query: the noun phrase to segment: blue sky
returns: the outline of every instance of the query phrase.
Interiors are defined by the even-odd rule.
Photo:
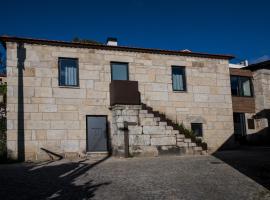
[[[79,0],[74,1],[70,0],[62,1],[58,0],[23,0],[3,0],[1,3],[0,20],[0,34],[38,38],[62,40],[70,40],[76,36],[86,39],[93,39],[101,42],[105,42],[107,37],[117,37],[120,45],[177,50],[188,49],[192,51],[212,53],[231,54],[236,56],[235,62],[245,59],[254,62],[261,60],[270,59],[270,14],[269,10],[270,6],[270,1],[264,0],[242,0],[187,0],[183,1],[179,0],[116,0],[112,1],[98,0],[89,1]]]

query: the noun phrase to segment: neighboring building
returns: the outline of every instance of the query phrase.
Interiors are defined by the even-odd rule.
[[[213,152],[226,145],[231,146],[235,144],[234,135],[233,117],[243,120],[240,116],[233,115],[233,112],[249,113],[247,119],[255,112],[254,99],[252,95],[251,82],[252,73],[248,71],[244,73],[248,77],[249,89],[245,79],[233,78],[233,83],[240,84],[244,91],[235,91],[247,97],[231,97],[230,75],[243,75],[243,74],[229,69],[229,61],[233,56],[197,53],[186,51],[174,51],[117,46],[117,40],[108,41],[108,45],[91,44],[9,37],[0,37],[1,41],[5,44],[7,51],[7,82],[8,86],[7,101],[7,141],[9,157],[24,157],[31,160],[47,158],[47,151],[66,156],[80,155],[90,152],[105,152],[110,151],[115,154],[123,154],[127,144],[131,155],[156,155],[172,151],[177,152],[202,152],[200,145],[193,142],[176,129],[175,124],[184,124],[187,128],[191,128],[208,146],[208,151]],[[244,110],[240,109],[241,105],[240,101],[244,102]]]
[[[247,125],[253,128],[253,129],[247,131],[247,139],[248,143],[253,144],[257,144],[270,145],[270,131],[269,127],[270,123],[270,60],[266,61],[250,65],[244,69],[252,71],[253,77],[253,82],[255,102],[255,111],[252,116],[251,120],[247,121]]]
[[[243,144],[268,145],[270,144],[270,132],[269,128],[270,110],[270,61],[259,63],[251,65],[241,68],[230,68],[231,80],[232,106],[233,104],[234,130],[235,135],[232,140]]]
[[[231,139],[240,143],[245,143],[247,134],[252,134],[255,130],[254,119],[253,117],[256,111],[255,108],[255,93],[253,89],[253,83],[252,81],[253,77],[253,73],[249,70],[240,69],[234,68],[230,68],[231,82],[232,105],[233,111],[234,131],[235,135]]]

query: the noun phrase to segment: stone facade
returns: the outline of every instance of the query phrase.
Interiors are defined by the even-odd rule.
[[[43,45],[25,43],[26,57],[24,64],[23,79],[24,141],[26,160],[47,159],[47,154],[40,149],[43,148],[62,154],[86,153],[86,115],[107,115],[109,124],[112,125],[112,113],[109,100],[109,85],[111,80],[110,61],[125,62],[129,63],[129,79],[138,81],[142,102],[165,114],[169,118],[190,128],[190,122],[203,122],[203,138],[208,144],[210,151],[216,151],[233,133],[232,101],[231,97],[229,68],[228,60],[222,59],[145,53],[110,50],[104,50]],[[8,104],[7,121],[7,140],[8,150],[11,157],[17,158],[18,110],[18,90],[17,43],[7,42],[7,79],[8,89],[7,100]],[[79,64],[79,87],[67,88],[58,86],[58,57],[78,58]],[[187,92],[172,92],[171,65],[186,66]],[[108,129],[110,135],[112,129]],[[110,141],[114,145],[116,141]]]
[[[270,70],[265,69],[261,69],[254,72],[254,81],[253,81],[255,93],[256,93],[256,101],[255,99],[256,107],[256,112],[259,112],[264,109],[270,108]]]
[[[270,142],[269,132],[269,128],[270,122],[269,124],[270,116],[270,70],[265,69],[261,69],[253,72],[253,81],[255,100],[255,113],[246,113],[246,120],[248,119],[254,119],[255,125],[254,129],[249,129],[248,126],[248,122],[246,121],[247,127],[248,140],[253,143],[253,142],[258,143]]]

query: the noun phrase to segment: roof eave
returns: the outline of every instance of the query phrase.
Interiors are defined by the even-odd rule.
[[[89,48],[107,50],[127,51],[134,52],[151,53],[158,54],[175,55],[184,56],[201,57],[218,59],[222,59],[229,60],[234,58],[234,56],[230,55],[212,54],[193,52],[185,52],[169,50],[155,49],[145,48],[141,48],[122,46],[111,46],[100,44],[92,44],[68,42],[64,41],[50,40],[39,39],[27,38],[15,37],[5,36],[1,36],[0,39],[3,42],[19,42],[33,44],[49,45],[56,46],[72,47],[77,48]]]

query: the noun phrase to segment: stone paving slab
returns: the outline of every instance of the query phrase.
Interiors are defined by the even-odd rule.
[[[117,158],[110,158],[98,161],[97,158],[81,161],[77,160],[75,161],[63,160],[45,163],[34,163],[10,164],[0,165],[0,199],[89,199],[110,199],[115,200],[138,199],[160,199],[201,200],[205,200],[209,199],[214,200],[264,200],[269,199],[269,190],[254,181],[222,161],[212,156],[168,156],[166,157],[138,158],[123,159]]]

